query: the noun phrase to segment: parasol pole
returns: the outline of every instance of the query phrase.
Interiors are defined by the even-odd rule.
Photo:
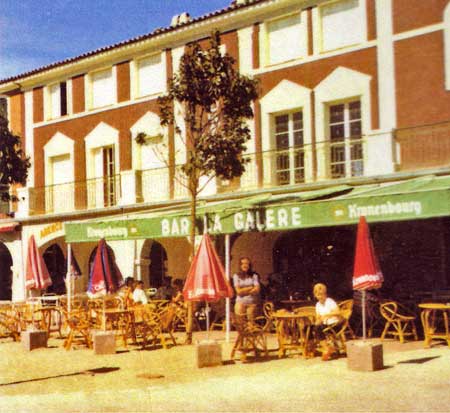
[[[363,337],[363,341],[367,340],[366,339],[366,303],[365,305],[366,299],[366,291],[364,288],[362,291],[362,319]]]
[[[230,281],[230,235],[226,233],[225,238],[225,268],[226,278],[229,283]],[[230,340],[230,298],[226,296],[226,342],[228,343]]]
[[[67,283],[67,309],[69,316],[71,312],[71,297],[72,293],[71,272],[71,264],[72,256],[71,245],[69,242],[67,245],[68,250],[67,253],[67,273],[66,278],[68,282]]]
[[[208,301],[205,300],[206,305],[205,309],[206,315],[206,323],[207,337],[208,342],[209,340],[209,322],[210,324],[209,315],[209,305]],[[203,232],[203,237],[206,233],[207,235],[207,216],[208,215],[204,214],[203,219],[203,225],[204,223]]]

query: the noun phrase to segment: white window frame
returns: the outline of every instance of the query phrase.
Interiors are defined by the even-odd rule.
[[[276,113],[272,114],[272,143],[274,151],[275,172],[277,179],[276,179],[279,185],[291,185],[303,183],[305,180],[305,157],[304,116],[302,109],[295,109],[287,112]],[[276,119],[282,116],[288,116],[288,148],[284,149],[278,149],[276,139],[277,135],[276,130]],[[301,130],[303,137],[303,142],[301,146],[297,147],[294,144],[294,121],[293,117],[295,113],[301,113],[302,119],[302,126]],[[289,169],[278,169],[278,158],[284,155],[280,152],[284,152],[288,156],[289,164]],[[289,170],[289,183],[285,184],[279,184],[278,173]],[[301,168],[295,167],[295,159],[298,152],[301,152],[303,157],[303,167]],[[295,173],[298,169],[303,169],[303,178],[298,182],[296,182]]]
[[[130,65],[130,79],[131,89],[130,93],[133,100],[155,96],[161,95],[167,91],[167,69],[166,60],[167,58],[166,51],[159,52],[141,56],[133,60]],[[140,78],[139,67],[141,62],[147,59],[154,57],[159,55],[161,59],[160,67],[162,72],[161,76],[163,80],[163,84],[160,90],[154,90],[149,93],[145,94],[140,94]]]
[[[44,87],[44,120],[50,120],[57,119],[69,115],[71,112],[71,106],[70,102],[71,96],[71,91],[68,89],[71,88],[71,82],[65,79],[55,82],[54,82]],[[61,116],[61,83],[66,82],[66,114]],[[52,88],[57,87],[57,103],[56,108],[53,104],[52,93]],[[54,113],[54,109],[56,109],[56,113]]]
[[[326,8],[337,4],[353,0],[335,0],[319,5],[316,13],[313,14],[313,25],[314,29],[313,38],[314,36],[313,45],[320,45],[319,53],[326,53],[336,50],[343,49],[362,44],[367,41],[367,15],[366,0],[357,0],[359,4],[359,8],[361,37],[360,41],[331,48],[325,48],[324,30],[323,23],[323,13]]]
[[[104,67],[88,73],[85,77],[85,92],[86,90],[85,99],[85,106],[87,110],[95,110],[104,108],[109,107],[117,103],[117,68],[114,64],[114,66]],[[112,83],[111,87],[112,89],[112,101],[100,106],[94,106],[94,99],[93,92],[94,94],[93,85],[93,77],[98,74],[107,71],[111,71],[111,75]]]
[[[289,61],[305,58],[308,52],[308,35],[307,14],[307,10],[299,11],[281,16],[265,21],[261,26],[259,36],[261,59],[262,66],[273,66],[285,63]],[[301,51],[299,52],[297,56],[292,56],[288,58],[274,62],[271,61],[270,50],[270,25],[276,22],[294,17],[294,16],[298,16],[300,29],[300,35],[299,42]]]
[[[362,124],[363,120],[362,111],[361,99],[358,97],[352,98],[343,101],[333,102],[329,102],[327,105],[327,139],[329,142],[330,157],[329,168],[330,168],[329,175],[332,179],[347,178],[362,176],[364,176],[364,150],[362,130]],[[344,135],[342,141],[332,141],[330,131],[332,124],[329,116],[331,107],[338,105],[344,105],[344,110],[343,112],[344,118],[342,122],[335,123],[332,125],[339,124],[343,124],[344,128]],[[359,139],[352,139],[350,133],[350,104],[357,101],[360,103],[360,116],[359,120],[361,124],[361,133]],[[331,155],[333,145],[334,146],[344,146],[344,160],[343,162],[345,170],[344,176],[340,177],[333,177],[331,170],[333,164],[337,164],[339,162],[332,162]],[[362,144],[362,175],[352,175],[352,167],[351,150],[352,144]]]

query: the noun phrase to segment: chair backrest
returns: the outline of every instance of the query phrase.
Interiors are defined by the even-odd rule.
[[[353,299],[350,299],[340,302],[338,305],[340,311],[340,315],[346,320],[348,321],[350,318],[352,314],[353,308],[353,303],[354,303]]]
[[[380,312],[383,317],[384,318],[389,321],[394,321],[397,317],[398,306],[396,302],[392,301],[388,301],[390,302],[381,303],[380,306]]]
[[[263,312],[266,319],[272,319],[273,313],[275,308],[273,302],[269,301],[268,301],[264,303],[263,308]]]

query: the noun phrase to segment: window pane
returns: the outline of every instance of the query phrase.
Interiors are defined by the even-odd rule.
[[[359,4],[359,0],[343,0],[321,7],[323,50],[332,50],[347,46],[362,43],[365,39],[364,26],[363,22],[362,5]]]
[[[276,148],[277,150],[281,150],[288,149],[289,147],[289,137],[288,133],[284,133],[282,134],[276,135]]]
[[[285,132],[289,131],[288,130],[288,122],[289,118],[288,115],[283,115],[281,116],[277,116],[275,119],[275,129],[276,133]]]
[[[306,55],[306,42],[302,33],[302,30],[300,22],[300,14],[291,16],[268,23],[269,55],[269,59],[271,64],[285,61]]]
[[[361,108],[360,101],[350,102],[349,104],[350,120],[360,120],[361,118]]]
[[[303,128],[303,119],[302,112],[297,112],[293,113],[293,124],[294,130],[304,129]]]
[[[359,121],[355,121],[357,122],[351,122],[350,125],[350,136],[354,138],[360,138],[361,136],[361,122]]]
[[[337,124],[339,125],[334,125],[330,126],[330,139],[334,141],[337,141],[344,140],[344,132],[345,134],[344,124]]]
[[[50,114],[51,118],[55,118],[60,117],[61,110],[60,109],[60,86],[59,84],[55,84],[50,87],[50,100],[51,110]]]
[[[61,112],[61,116],[67,115],[67,86],[66,82],[61,82],[60,85],[60,102]]]
[[[330,106],[330,123],[344,122],[344,104],[339,104],[341,105],[336,105]]]

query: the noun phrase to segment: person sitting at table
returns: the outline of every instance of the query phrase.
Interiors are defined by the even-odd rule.
[[[248,257],[242,257],[239,262],[240,264],[240,271],[233,276],[233,284],[236,292],[235,313],[237,317],[247,317],[247,320],[252,323],[254,322],[260,298],[260,286],[258,273],[252,270],[251,262]]]
[[[124,307],[126,308],[131,307],[134,305],[133,294],[135,281],[133,277],[128,277],[125,279],[125,283],[119,291],[119,295],[122,299]]]
[[[184,281],[178,278],[173,281],[173,288],[174,288],[172,297],[171,301],[174,303],[182,305],[184,300],[183,291],[182,293]]]
[[[322,349],[322,360],[326,361],[331,359],[335,352],[334,343],[327,339],[324,330],[331,325],[335,325],[341,322],[339,307],[333,299],[327,296],[327,287],[321,283],[316,283],[313,288],[313,294],[317,301],[315,309],[316,309],[316,314],[315,331],[317,339],[320,340],[320,345]]]
[[[136,282],[135,287],[133,293],[133,299],[134,303],[139,304],[146,304],[148,303],[148,299],[143,289],[144,285],[143,281],[140,280]]]
[[[172,277],[168,276],[164,276],[162,282],[162,284],[158,289],[156,293],[153,298],[153,299],[160,300],[171,300],[174,290],[171,284],[172,282]]]

